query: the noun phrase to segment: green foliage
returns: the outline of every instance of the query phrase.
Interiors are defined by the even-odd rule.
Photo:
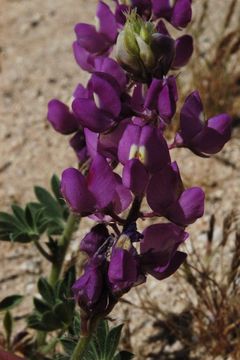
[[[8,344],[10,343],[11,333],[12,335],[13,323],[13,319],[11,314],[8,310],[5,314],[3,321],[3,324],[6,335],[7,340]]]
[[[75,270],[74,266],[69,269],[65,275],[64,279],[57,282],[55,286],[51,286],[45,278],[40,278],[38,282],[38,288],[41,298],[34,298],[34,303],[35,309],[34,313],[29,316],[28,321],[28,326],[37,330],[49,332],[55,330],[68,328],[72,323],[74,315],[75,309],[75,303],[71,295],[71,288],[75,280]]]
[[[49,193],[48,191],[41,187],[37,186],[34,189],[38,202],[31,202],[26,205],[25,210],[16,204],[12,205],[12,213],[0,212],[0,240],[8,241],[12,241],[24,243],[30,242],[34,240],[37,241],[44,232],[47,231],[48,236],[60,235],[64,229],[64,225],[69,213],[66,205],[61,196],[60,189],[60,182],[57,176],[53,175],[51,182],[51,188],[54,196]]]
[[[122,351],[117,353],[117,349],[119,344],[122,328],[122,325],[109,329],[108,323],[105,319],[105,321],[100,321],[94,335],[87,348],[82,360],[128,360],[132,359],[133,355],[126,351]],[[76,315],[73,322],[73,326],[69,330],[69,336],[65,336],[61,338],[61,343],[65,352],[65,355],[57,355],[56,360],[69,360],[73,352],[79,338],[80,332],[80,320],[79,315]]]
[[[0,312],[3,311],[7,311],[12,309],[18,305],[20,304],[23,299],[23,296],[19,295],[15,294],[17,295],[13,295],[5,297],[0,303]]]

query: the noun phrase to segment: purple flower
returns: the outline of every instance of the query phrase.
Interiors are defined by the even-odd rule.
[[[82,126],[87,128],[95,132],[103,132],[112,127],[115,123],[117,118],[120,113],[121,109],[120,93],[121,89],[116,80],[111,76],[105,73],[94,73],[92,76],[84,93],[82,91],[75,93],[75,99],[72,105],[73,111]]]
[[[119,143],[118,153],[119,161],[124,165],[130,160],[135,158],[141,161],[149,172],[153,173],[164,167],[168,163],[170,162],[170,157],[167,144],[160,130],[154,127],[149,125],[145,125],[141,126],[139,125],[131,124],[127,126]]]
[[[209,155],[214,154],[220,151],[231,136],[231,124],[232,120],[230,116],[226,114],[221,114],[209,119],[205,122],[204,119],[203,106],[198,92],[196,91],[187,97],[180,114],[180,130],[175,139],[175,145],[187,147],[198,155]]]
[[[177,249],[181,243],[182,243],[188,238],[188,234],[181,228],[173,224],[167,223],[162,224],[155,224],[148,227],[144,230],[143,234],[143,238],[140,243],[140,250],[142,257],[142,265],[145,271],[153,276],[158,279],[161,280],[171,275],[179,267],[186,257],[186,254],[177,251]]]
[[[100,1],[99,2],[96,15],[98,23],[96,28],[92,25],[80,23],[75,26],[75,30],[78,44],[86,51],[93,54],[101,54],[107,51],[114,43],[116,39],[117,33],[117,26],[114,14],[113,14],[108,6],[104,2]]]
[[[171,67],[175,57],[175,42],[173,38],[169,35],[167,35],[159,33],[155,33],[152,40],[151,47],[157,61],[152,72],[153,76],[154,77],[159,78],[163,78],[163,76],[167,74]]]
[[[130,251],[120,248],[113,248],[110,261],[108,273],[108,278],[113,292],[125,292],[129,291],[132,286],[137,282],[138,274],[138,265],[134,255]]]
[[[117,184],[116,179],[110,167],[105,159],[101,156],[97,154],[91,165],[87,177],[84,177],[78,169],[70,168],[63,171],[61,183],[61,192],[69,205],[74,212],[86,215],[105,208],[110,204],[113,199],[115,193],[115,189]]]
[[[179,28],[185,28],[191,20],[192,17],[191,0],[175,0],[173,6],[171,0],[152,0],[152,9],[154,14],[156,18],[160,18],[161,17],[165,19],[171,23],[174,27]]]
[[[113,246],[109,265],[108,272],[108,278],[112,292],[115,293],[123,293],[129,291],[132,286],[136,285],[145,281],[145,278],[143,274],[141,274],[140,267],[140,259],[135,248],[132,245],[130,237],[126,234],[122,234],[119,238],[114,246]]]
[[[84,163],[88,158],[89,155],[88,152],[86,145],[86,140],[84,134],[82,130],[80,130],[70,139],[69,143],[70,145],[74,150],[77,156],[80,163]]]
[[[56,99],[52,99],[48,104],[48,112],[47,116],[48,120],[56,131],[61,133],[65,135],[73,133],[77,131],[80,125],[76,117],[70,112],[69,107],[60,101]]]
[[[184,190],[178,167],[175,161],[174,163],[168,165],[160,171],[156,172],[152,177],[148,185],[147,192],[147,201],[152,210],[161,216],[164,216],[178,225],[185,226],[194,222],[204,214],[204,193],[201,188],[194,187]]]
[[[169,124],[176,111],[176,103],[178,99],[178,95],[175,77],[171,76],[163,80],[153,79],[146,95],[144,104],[144,108],[147,109],[153,110],[157,109],[158,113],[160,117],[165,123]]]
[[[80,250],[86,252],[89,256],[93,256],[106,241],[109,237],[109,233],[105,224],[98,224],[92,228],[90,232],[86,234],[84,238],[81,241],[80,246]]]
[[[91,259],[85,267],[83,275],[75,282],[72,288],[73,293],[76,301],[79,305],[82,308],[89,314],[87,315],[92,315],[96,313],[100,313],[104,311],[107,305],[107,301],[108,295],[104,280],[105,276],[105,270],[106,262],[104,257],[99,256]]]
[[[172,70],[176,70],[186,65],[190,59],[192,55],[193,51],[193,38],[189,35],[183,35],[175,40],[174,41],[174,53],[175,55],[170,65]],[[161,19],[157,25],[157,29],[159,33],[169,37],[171,36],[166,27],[165,23],[164,23]]]

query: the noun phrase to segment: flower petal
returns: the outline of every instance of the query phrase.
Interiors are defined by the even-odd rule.
[[[93,55],[81,46],[78,42],[79,41],[75,41],[73,44],[73,51],[75,59],[78,65],[84,70],[89,72],[93,72],[94,70],[94,55]]]
[[[90,99],[77,98],[73,101],[72,105],[73,111],[76,115],[78,117],[79,121],[83,127],[87,127],[89,129],[94,132],[103,132],[109,129],[114,123],[114,121],[112,117],[103,111],[97,108],[96,104],[95,104],[94,100]]]
[[[202,189],[198,187],[193,187],[184,191],[176,202],[171,205],[167,210],[165,216],[171,221],[177,224],[182,226],[186,226],[190,224],[195,222],[198,218],[202,217],[204,213],[204,201],[205,195]]]
[[[203,106],[198,92],[196,91],[195,91],[189,95],[185,101],[185,102],[181,110],[180,116],[180,120],[181,136],[186,143],[192,140],[192,139],[197,133],[201,131],[204,126]]]
[[[106,57],[96,57],[95,62],[95,67],[96,71],[101,72],[103,72],[110,75],[117,81],[122,91],[125,88],[127,79],[125,74],[123,70],[117,62],[110,58]]]
[[[48,120],[51,124],[55,130],[63,134],[70,134],[78,130],[79,126],[78,122],[76,118],[69,110],[68,106],[56,99],[52,99],[48,104],[48,112],[47,116]]]
[[[231,126],[232,120],[230,116],[226,114],[221,114],[209,119],[206,125],[202,131],[193,138],[191,143],[190,148],[198,152],[206,154],[215,154],[221,150],[225,144],[230,139],[231,135]]]
[[[101,1],[99,1],[99,2],[96,15],[98,17],[99,21],[99,27],[98,31],[106,36],[108,40],[112,43],[114,43],[117,35],[117,25],[114,14],[111,11],[108,5]]]
[[[148,273],[154,277],[159,280],[162,280],[170,276],[174,273],[175,273],[185,260],[187,256],[187,254],[183,252],[177,251],[170,261],[169,265],[163,270],[159,267],[154,268],[148,271]]]
[[[90,167],[89,172],[87,178],[88,189],[89,189],[96,199],[98,209],[102,209],[106,207],[110,204],[113,199],[115,191],[116,184],[116,180],[114,174],[112,170],[105,159],[101,155],[96,155]]]
[[[182,192],[183,186],[180,175],[178,167],[176,163],[171,163],[173,164],[168,165],[160,171],[155,173],[152,177],[148,185],[147,192],[147,201],[152,210],[160,214],[164,215],[166,210],[171,203],[177,200]]]
[[[169,123],[174,115],[176,111],[176,103],[178,99],[178,96],[176,82],[175,77],[171,76],[165,80],[163,87],[159,94],[158,101],[158,110],[161,117],[166,123]]]
[[[125,165],[123,169],[123,173],[122,178],[124,186],[131,190],[134,194],[138,196],[142,196],[143,195],[148,182],[149,176],[143,164],[137,159],[130,159]]]
[[[192,17],[191,0],[176,0],[176,2],[173,8],[172,16],[171,20],[171,24],[176,27],[179,28],[185,28],[188,24],[191,21]]]
[[[71,208],[73,212],[85,214],[93,212],[95,207],[95,200],[92,194],[88,191],[86,180],[84,176],[76,169],[72,168],[67,168],[69,169],[64,170],[62,174],[61,185],[61,191],[65,199]]]
[[[190,59],[192,55],[193,51],[193,40],[191,36],[189,35],[184,35],[176,39],[175,46],[175,58],[173,62],[172,67],[174,69],[178,69],[186,65]]]
[[[93,91],[95,96],[97,97],[98,103],[96,104],[99,109],[103,110],[108,113],[112,116],[115,117],[119,115],[121,108],[121,103],[118,92],[117,92],[115,84],[111,84],[108,77],[108,74],[102,73],[94,73],[90,81],[90,85]],[[115,81],[114,78],[113,81]]]
[[[130,192],[122,183],[121,177],[119,175],[115,174],[115,179],[116,177],[117,184],[115,188],[115,193],[112,202],[111,207],[112,205],[113,211],[117,214],[119,214],[129,207],[130,204],[132,200],[132,196]]]
[[[77,36],[77,40],[81,47],[91,53],[102,53],[100,52],[106,51],[109,46],[109,42],[103,34],[98,33],[93,25],[91,25],[83,23],[80,23],[75,26],[75,32]]]

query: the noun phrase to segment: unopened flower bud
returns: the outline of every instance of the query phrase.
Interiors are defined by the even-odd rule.
[[[121,66],[133,76],[136,80],[140,80],[146,82],[153,77],[162,78],[169,70],[173,62],[175,55],[175,41],[169,36],[158,33],[154,25],[151,21],[145,21],[133,11],[127,17],[126,23],[122,31],[119,35],[117,40],[116,57]]]
[[[126,23],[122,31],[119,35],[117,40],[116,57],[118,61],[124,69],[133,74],[134,78],[143,78],[146,80],[147,75],[155,64],[156,60],[153,53],[151,48],[152,34],[154,33],[155,29],[152,23],[148,22],[144,22],[134,11],[128,15]]]

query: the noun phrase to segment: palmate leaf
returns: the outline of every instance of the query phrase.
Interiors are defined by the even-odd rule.
[[[122,329],[123,325],[120,325],[111,329],[109,329],[107,321],[101,321],[99,324],[94,337],[90,343],[84,356],[83,355],[83,360],[113,360],[117,356],[121,356],[118,354],[116,354],[120,339]],[[122,359],[121,357],[118,359]]]
[[[84,354],[81,359],[84,360],[129,360],[133,358],[133,356],[130,352],[124,351],[117,352],[118,347],[121,335],[122,325],[109,329],[107,321],[100,321],[97,328],[95,333]],[[76,314],[72,324],[69,328],[69,336],[64,335],[60,340],[61,343],[66,354],[59,355],[56,359],[70,359],[79,338],[80,334],[80,318],[79,314]]]
[[[54,196],[45,189],[38,186],[35,187],[35,192],[38,202],[31,202],[26,205],[25,209],[16,204],[12,205],[12,215],[5,212],[0,212],[0,240],[26,243],[34,240],[38,240],[43,233],[47,231],[48,236],[58,235],[62,234],[66,220],[69,214],[69,211],[65,202],[62,198],[60,190],[60,181],[56,175],[53,175],[51,182],[51,186]]]
[[[75,302],[72,297],[71,290],[72,284],[75,278],[75,270],[72,266],[66,273],[63,279],[58,281],[56,285],[52,286],[48,282],[45,278],[41,277],[38,282],[38,290],[42,298],[34,298],[35,312],[29,316],[28,321],[28,326],[37,330],[49,331],[48,332],[72,326],[74,321],[75,307]]]
[[[46,224],[44,222],[41,205],[36,203],[29,203],[24,210],[20,206],[16,205],[12,205],[12,215],[4,212],[0,212],[0,240],[21,242],[25,243],[39,238],[41,234],[46,230]]]

